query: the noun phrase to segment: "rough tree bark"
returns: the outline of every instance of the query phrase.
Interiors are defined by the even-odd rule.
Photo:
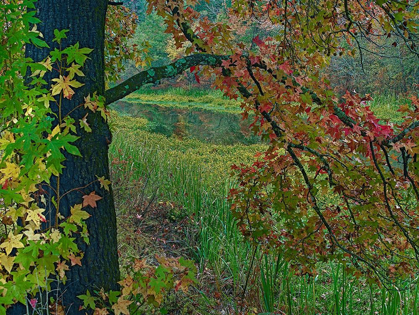
[[[62,302],[66,309],[66,314],[80,314],[79,307],[81,302],[76,295],[85,294],[87,289],[91,290],[102,288],[115,290],[120,277],[117,250],[116,227],[116,218],[112,194],[100,188],[100,183],[88,184],[96,180],[96,176],[109,178],[108,153],[108,146],[111,136],[108,126],[98,113],[89,112],[88,120],[93,130],[90,134],[78,129],[79,140],[75,144],[80,150],[82,157],[66,155],[65,167],[60,180],[60,190],[61,194],[78,187],[87,187],[70,193],[61,200],[60,211],[66,218],[70,213],[70,206],[81,203],[83,194],[93,191],[104,198],[97,202],[97,208],[88,210],[92,216],[86,221],[89,233],[90,246],[86,246],[79,242],[79,246],[84,253],[81,266],[74,266],[67,273],[68,282],[64,285],[60,284],[60,290],[62,294]],[[67,38],[62,44],[62,48],[79,42],[80,46],[94,49],[82,70],[86,76],[79,79],[85,85],[78,89],[72,100],[63,100],[63,111],[64,115],[80,104],[84,102],[84,97],[96,91],[100,95],[104,95],[104,50],[105,20],[107,5],[107,0],[39,0],[36,4],[37,16],[42,22],[38,26],[50,48],[40,49],[28,44],[25,55],[36,61],[41,61],[48,55],[50,51],[57,47],[57,43],[52,42],[54,29],[68,29]],[[26,313],[26,308],[21,305],[8,310],[8,314],[21,315]],[[87,111],[82,106],[71,114],[76,120],[81,119]],[[52,73],[45,77],[48,83],[57,73]],[[50,199],[53,195],[50,190],[46,197]],[[51,184],[55,186],[56,181],[53,177]]]
[[[81,266],[73,266],[66,274],[68,279],[65,285],[59,285],[61,302],[65,308],[65,314],[86,314],[85,310],[79,310],[82,301],[76,296],[102,288],[106,290],[116,290],[120,275],[118,261],[116,231],[116,217],[112,193],[101,188],[96,176],[109,178],[108,149],[111,139],[111,134],[107,124],[98,113],[89,112],[88,122],[92,129],[90,134],[78,128],[79,140],[73,144],[78,147],[82,157],[66,154],[63,173],[60,177],[60,195],[70,191],[60,202],[60,213],[65,217],[70,216],[70,207],[82,203],[82,196],[93,191],[102,197],[95,209],[87,209],[92,216],[86,221],[88,228],[90,245],[86,246],[83,242],[78,241],[78,246],[84,253]],[[93,48],[82,70],[85,76],[77,79],[85,85],[76,90],[71,100],[63,99],[62,116],[70,112],[72,117],[77,121],[85,116],[87,111],[82,105],[85,97],[94,93],[107,96],[106,105],[122,98],[147,83],[152,83],[161,79],[175,76],[195,65],[205,65],[218,66],[229,56],[214,56],[203,54],[189,56],[164,67],[153,68],[136,75],[116,87],[105,92],[104,59],[105,20],[108,0],[38,0],[36,4],[37,16],[42,22],[38,24],[38,28],[50,48],[40,48],[28,44],[26,48],[26,56],[38,62],[46,58],[52,50],[59,47],[54,40],[54,29],[68,29],[67,39],[62,40],[61,50],[78,42],[81,48]],[[54,192],[45,186],[47,205],[46,214],[52,213],[55,218],[55,211],[49,201],[54,197]],[[26,314],[26,306],[17,304],[7,310],[7,315],[19,315]],[[57,73],[52,72],[45,75],[44,79],[50,84],[52,79],[58,77]],[[57,178],[51,178],[51,186],[56,188]],[[56,113],[58,108],[52,108]]]

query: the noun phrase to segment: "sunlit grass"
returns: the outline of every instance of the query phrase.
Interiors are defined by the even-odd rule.
[[[240,101],[232,100],[224,96],[222,92],[218,90],[208,89],[199,89],[195,88],[187,89],[181,88],[157,89],[144,88],[137,91],[126,97],[125,100],[132,102],[157,104],[163,106],[185,108],[199,108],[201,109],[217,111],[233,113],[241,113],[240,105]]]
[[[411,101],[407,99],[402,97],[380,96],[374,96],[372,101],[367,102],[368,106],[370,106],[372,111],[374,112],[376,116],[382,119],[387,119],[395,123],[399,123],[403,121],[403,114],[398,111],[399,107],[406,104],[411,104]]]

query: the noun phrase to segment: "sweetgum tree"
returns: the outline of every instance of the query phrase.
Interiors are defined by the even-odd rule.
[[[42,102],[60,104],[44,114],[49,124],[35,136],[19,142],[12,137],[4,140],[17,150],[13,162],[1,162],[2,212],[7,203],[22,204],[19,225],[30,222],[29,234],[19,234],[19,229],[13,229],[3,237],[1,263],[5,272],[2,276],[4,303],[25,302],[25,287],[12,286],[26,279],[21,267],[31,267],[26,249],[37,242],[34,232],[43,231],[51,244],[61,244],[57,237],[49,239],[54,227],[63,229],[83,253],[79,258],[61,253],[68,242],[56,249],[72,265],[66,273],[67,281],[60,285],[58,298],[68,314],[80,314],[78,296],[97,289],[116,290],[119,276],[116,236],[116,223],[112,192],[108,187],[109,170],[107,152],[111,138],[100,96],[109,104],[125,96],[146,84],[177,75],[186,70],[216,79],[214,85],[230,97],[242,99],[243,117],[254,113],[253,130],[269,141],[269,149],[258,156],[254,164],[233,166],[240,185],[231,191],[232,210],[244,235],[267,250],[279,250],[301,272],[313,273],[316,262],[334,259],[345,263],[347,270],[380,281],[390,281],[396,277],[414,274],[419,260],[418,166],[419,105],[416,97],[399,110],[406,114],[402,124],[379,121],[365,103],[369,99],[347,93],[342,99],[337,98],[321,74],[331,55],[363,53],[359,37],[372,41],[377,37],[398,38],[417,57],[417,6],[414,1],[356,1],[312,0],[302,1],[234,1],[227,17],[236,30],[252,20],[266,26],[261,34],[255,36],[250,44],[241,43],[226,22],[212,22],[194,10],[195,1],[149,0],[148,9],[163,17],[177,47],[184,49],[186,56],[166,66],[150,68],[109,89],[105,81],[116,77],[125,60],[131,58],[140,63],[134,47],[128,47],[126,39],[135,32],[134,21],[127,10],[114,8],[121,4],[101,0],[3,1],[3,43],[20,43],[2,51],[2,70],[6,89],[10,96],[0,98],[3,123],[25,122],[29,127],[13,129],[17,137],[30,132],[30,124],[42,126],[39,111],[16,103],[21,110],[15,114],[10,108],[10,97],[21,91],[43,87],[38,91],[24,95],[28,98],[42,95]],[[36,175],[45,182],[29,190],[46,208],[45,215],[35,209],[27,209],[27,200],[18,200],[21,177],[36,178],[24,169],[37,153],[26,153],[29,142],[37,140],[46,156],[36,162],[51,170],[51,179]],[[86,218],[89,246],[81,240],[87,236],[86,228],[75,234],[64,224],[69,217],[70,224]],[[27,64],[14,62],[21,51],[15,47],[25,47],[25,55],[33,61],[24,80]],[[15,9],[30,10],[21,21],[24,33],[12,27],[19,16]],[[6,83],[18,70],[22,71],[20,85],[14,86]],[[22,304],[8,309],[10,314],[23,314],[26,310]],[[48,261],[44,262],[65,272],[61,261]],[[37,250],[35,257],[37,263],[46,253]],[[42,79],[30,79],[47,69]],[[44,42],[40,40],[38,31],[42,33]],[[16,214],[9,209],[5,214]],[[43,136],[49,141],[45,146]]]

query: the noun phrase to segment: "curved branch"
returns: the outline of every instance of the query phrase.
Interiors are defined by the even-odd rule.
[[[419,126],[419,121],[415,121],[406,128],[399,133],[398,135],[391,139],[390,140],[389,142],[393,143],[393,144],[403,139],[406,135],[408,133],[416,128],[418,128]]]
[[[359,261],[364,263],[381,279],[386,279],[386,276],[377,269],[381,266],[375,266],[373,261],[367,257],[363,257],[354,252],[350,249],[341,244],[337,238],[332,228],[329,223],[326,219],[317,203],[317,200],[313,191],[313,185],[310,181],[308,175],[303,166],[301,162],[294,152],[291,145],[289,144],[286,149],[290,155],[295,164],[299,170],[307,187],[309,195],[311,199],[311,205],[317,214],[329,233],[331,242],[334,244],[344,252],[355,258]]]
[[[388,196],[387,195],[387,187],[388,183],[381,169],[380,168],[375,155],[372,141],[370,141],[370,145],[371,155],[373,162],[378,172],[383,184],[383,189],[384,199],[385,205],[389,213],[392,220],[402,232],[406,238],[406,239],[412,247],[415,253],[416,258],[419,262],[419,247],[417,243],[411,238],[407,231],[398,220],[391,207]]]
[[[200,65],[213,66],[220,66],[223,60],[228,60],[229,56],[205,54],[194,54],[178,60],[168,65],[157,67],[153,67],[145,71],[143,71],[133,76],[116,86],[106,91],[105,92],[106,104],[109,104],[118,100],[141,88],[144,84],[153,83],[165,78],[170,78],[180,74],[191,67]]]

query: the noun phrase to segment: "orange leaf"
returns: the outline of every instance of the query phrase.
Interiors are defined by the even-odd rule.
[[[88,195],[83,196],[83,207],[90,206],[93,208],[97,207],[96,201],[97,201],[103,198],[102,197],[98,195],[96,195],[95,190]]]
[[[75,254],[70,254],[68,257],[70,260],[72,266],[77,265],[82,266],[81,261],[81,257],[77,257],[73,255]]]

